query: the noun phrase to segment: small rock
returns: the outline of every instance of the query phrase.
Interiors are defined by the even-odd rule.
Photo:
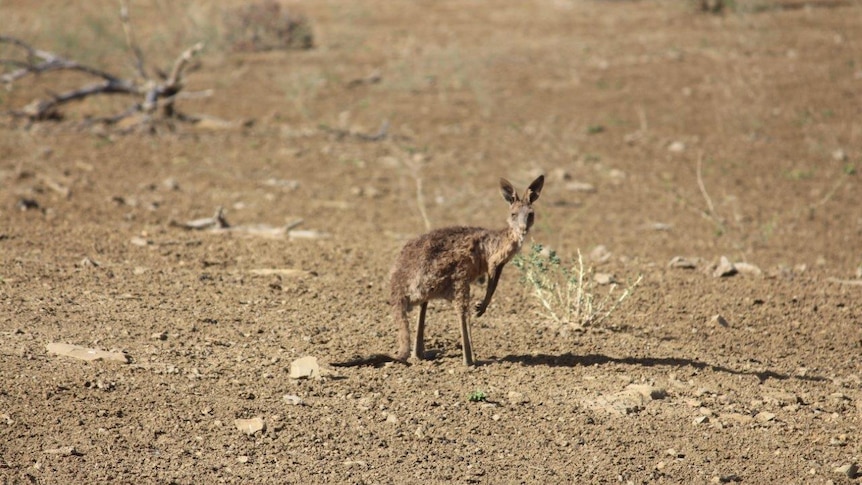
[[[593,193],[597,191],[594,185],[584,182],[570,182],[565,185],[566,190],[576,192]]]
[[[290,230],[287,234],[291,240],[296,239],[325,239],[331,237],[328,233],[312,230]]]
[[[716,314],[710,319],[710,323],[714,325],[717,324],[724,327],[728,327],[729,325],[727,321],[722,315],[718,314]]]
[[[390,424],[396,424],[396,426],[399,422],[399,420],[395,414],[389,413],[386,418],[386,422]]]
[[[234,423],[237,429],[241,431],[250,436],[258,432],[265,430],[265,423],[263,419],[259,417],[247,419],[236,419]]]
[[[245,464],[249,462],[249,457],[246,455],[241,455],[237,457],[237,462],[243,464]]]
[[[599,245],[594,248],[589,254],[589,259],[595,263],[600,264],[609,261],[612,255],[610,251],[603,245]]]
[[[741,425],[749,425],[754,422],[754,418],[750,415],[738,413],[727,413],[719,415],[719,420],[729,423]]]
[[[152,242],[145,238],[137,236],[130,238],[130,243],[136,246],[143,247],[144,247],[148,246],[152,244]]]
[[[766,412],[759,412],[755,417],[756,420],[761,423],[766,423],[775,420],[776,416],[774,413]]]
[[[740,262],[733,264],[733,265],[737,272],[748,275],[757,276],[762,276],[763,272],[758,266],[748,263]]]
[[[78,263],[79,267],[90,268],[95,268],[100,266],[100,263],[89,258],[90,257],[85,257]]]
[[[713,276],[717,278],[731,276],[737,273],[737,269],[735,268],[734,264],[729,261],[726,256],[722,256],[719,263],[713,272]]]
[[[80,456],[83,454],[76,450],[74,446],[65,446],[56,448],[44,450],[44,453],[62,456]]]
[[[843,162],[848,160],[848,156],[844,150],[839,148],[832,152],[832,156],[833,160],[840,162]]]
[[[283,398],[283,402],[286,404],[296,406],[303,404],[303,400],[298,396],[294,395],[284,395]]]
[[[676,256],[671,259],[668,265],[671,268],[688,269],[692,269],[696,268],[696,264],[692,261],[680,256]]]
[[[154,333],[151,335],[151,339],[156,340],[160,340],[162,341],[167,340],[168,335],[167,332],[161,331],[163,332],[158,332]]]
[[[845,475],[849,478],[853,479],[858,476],[859,468],[856,463],[850,463],[837,467],[832,471],[835,473]]]
[[[180,186],[177,180],[173,177],[170,177],[163,180],[162,184],[165,189],[169,190],[176,191],[180,189]]]
[[[509,391],[507,395],[508,401],[512,404],[517,405],[524,404],[529,402],[529,398],[526,397],[523,393],[515,391]]]
[[[309,356],[294,360],[291,364],[289,377],[293,379],[320,378],[320,369],[316,357]]]
[[[686,147],[685,143],[684,143],[680,141],[673,141],[668,147],[668,151],[672,152],[673,153],[681,153],[685,151]]]
[[[602,285],[606,285],[610,284],[614,282],[614,276],[609,273],[596,273],[594,276],[594,280],[597,284]]]
[[[709,422],[709,417],[705,416],[699,416],[692,421],[696,425],[704,424]]]
[[[101,360],[114,361],[124,363],[128,363],[128,356],[120,352],[111,352],[95,349],[88,348],[76,345],[61,343],[49,343],[46,347],[47,351],[54,354],[66,356],[87,361],[97,361]]]

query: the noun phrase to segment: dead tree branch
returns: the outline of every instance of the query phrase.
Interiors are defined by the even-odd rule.
[[[96,121],[108,124],[117,123],[124,119],[138,115],[148,123],[157,118],[194,122],[202,117],[180,114],[175,108],[175,102],[179,99],[197,98],[212,95],[211,90],[188,93],[183,91],[185,75],[193,58],[204,48],[204,43],[198,43],[185,50],[176,58],[168,75],[155,79],[149,76],[145,67],[144,56],[137,42],[129,16],[127,0],[120,0],[120,18],[128,47],[132,55],[136,79],[125,79],[108,72],[47,51],[35,48],[23,40],[8,36],[0,36],[0,44],[11,45],[21,51],[21,59],[0,59],[0,66],[7,66],[10,71],[0,74],[0,82],[8,86],[26,77],[56,71],[76,71],[99,79],[99,81],[60,93],[51,93],[48,98],[34,100],[19,110],[10,112],[13,116],[24,117],[33,122],[49,119],[61,119],[60,107],[95,95],[118,94],[138,98],[134,104],[117,114],[97,118]]]

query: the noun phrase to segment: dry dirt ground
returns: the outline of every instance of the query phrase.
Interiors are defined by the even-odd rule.
[[[80,129],[81,118],[116,108],[116,99],[94,99],[69,108],[66,121],[28,126],[7,119],[0,128],[0,479],[2,483],[643,483],[858,483],[856,465],[862,463],[862,313],[860,309],[862,121],[862,5],[855,2],[736,1],[723,15],[708,14],[683,1],[324,1],[293,5],[312,20],[316,48],[306,51],[234,52],[218,41],[225,2],[134,2],[131,14],[148,61],[165,66],[183,49],[201,38],[209,43],[187,80],[189,90],[215,89],[213,97],[179,102],[182,110],[255,123],[244,129],[213,130],[183,125],[151,135]],[[566,258],[604,246],[604,257],[587,263],[622,282],[644,275],[630,298],[599,325],[555,326],[511,265],[507,267],[489,311],[472,325],[477,367],[461,365],[459,330],[450,306],[438,302],[429,309],[428,347],[439,351],[435,359],[406,366],[334,368],[331,363],[395,349],[395,333],[387,303],[388,269],[403,241],[426,230],[422,207],[431,225],[503,225],[507,209],[496,188],[500,175],[522,187],[538,173],[548,174],[530,241],[552,247]],[[115,2],[0,2],[1,30],[47,48],[131,75]],[[0,94],[3,110],[19,108],[54,84],[81,85],[81,77],[56,73],[21,82]],[[50,353],[49,342],[125,353],[129,363],[83,360]],[[221,206],[234,231],[187,230],[175,224],[212,215]],[[290,363],[303,356],[317,357],[322,378],[291,380]],[[711,272],[721,257],[761,269],[715,278]],[[235,421],[260,417],[266,428],[249,435]],[[676,255],[694,263],[695,269],[668,266]],[[388,120],[385,138],[367,139]],[[302,219],[288,236],[282,228]],[[23,211],[24,198],[39,205]]]

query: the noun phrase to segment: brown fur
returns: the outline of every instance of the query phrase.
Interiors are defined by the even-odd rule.
[[[533,223],[532,203],[539,197],[545,177],[539,176],[520,198],[509,182],[501,178],[500,185],[504,199],[511,205],[508,228],[495,231],[476,227],[446,227],[429,232],[406,243],[394,264],[391,274],[391,299],[394,321],[399,326],[397,360],[406,361],[411,354],[410,329],[408,314],[414,306],[420,305],[420,313],[411,355],[420,359],[424,358],[424,336],[425,316],[428,300],[443,299],[452,302],[460,318],[464,364],[470,365],[474,363],[469,323],[471,283],[484,275],[487,279],[486,297],[475,307],[477,317],[482,315],[490,302],[504,265],[518,252],[526,235]]]

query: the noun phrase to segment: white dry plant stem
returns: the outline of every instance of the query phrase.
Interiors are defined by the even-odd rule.
[[[604,296],[597,295],[595,282],[593,278],[593,267],[585,269],[582,254],[578,249],[577,265],[570,268],[564,266],[554,252],[547,256],[543,255],[541,246],[533,244],[529,256],[519,256],[516,265],[521,271],[525,281],[529,284],[535,296],[549,315],[556,323],[580,326],[599,324],[609,317],[632,293],[642,280],[642,274],[615,299],[614,295],[619,285],[613,282]]]

